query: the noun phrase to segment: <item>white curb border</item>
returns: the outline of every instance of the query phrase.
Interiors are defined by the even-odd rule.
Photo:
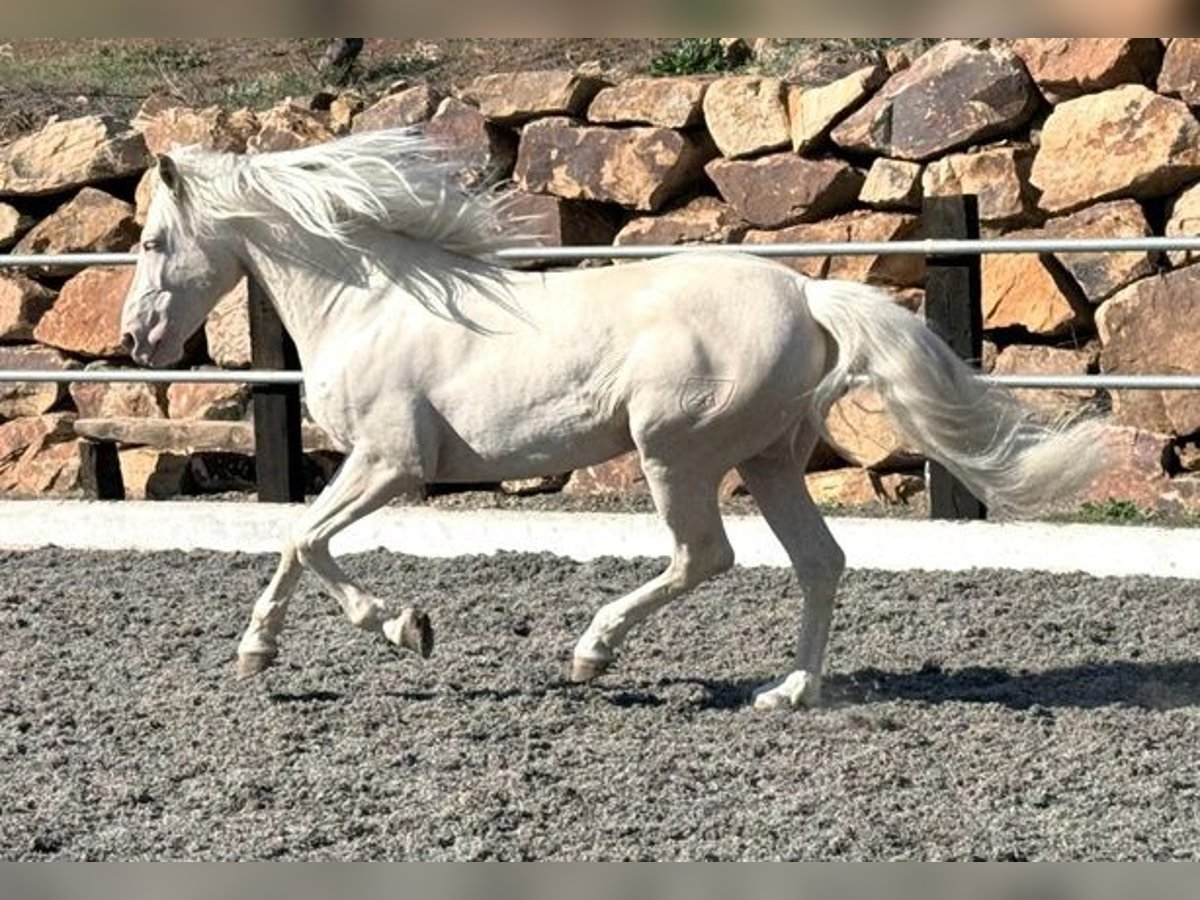
[[[989,568],[1070,572],[1122,577],[1138,575],[1200,579],[1200,530],[1075,524],[944,522],[830,517],[830,527],[845,550],[849,567],[896,571]],[[0,502],[0,549],[18,550],[49,546],[86,550],[208,550],[274,553],[299,510],[297,506],[243,502],[106,502],[33,500]],[[671,545],[665,528],[653,514],[611,514],[497,510],[450,511],[423,507],[389,507],[352,526],[332,542],[335,553],[354,553],[380,548],[421,556],[440,557],[508,551],[549,552],[581,561],[601,557],[666,556]],[[754,516],[729,516],[725,521],[740,566],[787,566],[787,557],[762,520]]]

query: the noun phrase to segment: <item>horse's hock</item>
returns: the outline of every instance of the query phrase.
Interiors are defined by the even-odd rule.
[[[437,85],[417,84],[374,103],[340,97],[320,111],[294,101],[269,110],[190,109],[156,97],[129,124],[97,115],[59,122],[0,146],[0,251],[64,253],[129,249],[145,209],[153,154],[187,142],[238,152],[304,146],[341,133],[423,123],[467,161],[463,178],[514,178],[528,199],[518,207],[548,244],[613,241],[620,244],[900,238],[919,234],[922,197],[976,193],[984,235],[1130,237],[1195,233],[1195,184],[1200,181],[1200,131],[1189,73],[1200,63],[1200,43],[1194,39],[1037,39],[978,46],[946,41],[914,61],[898,55],[853,71],[807,66],[793,80],[748,76],[608,79],[571,72],[497,73],[444,97]],[[994,257],[984,262],[985,360],[1019,360],[1019,371],[1200,372],[1200,319],[1178,311],[1190,302],[1193,255],[1126,254]],[[214,459],[244,459],[250,447],[240,437],[212,449],[208,421],[234,429],[229,410],[176,417],[159,387],[112,394],[101,414],[95,392],[8,382],[0,386],[0,494],[93,496],[104,491],[104,445],[118,449],[128,479],[154,497],[195,490],[199,468],[211,474],[203,490],[249,487],[234,464],[224,486]],[[84,365],[124,365],[113,322],[128,272],[30,270],[0,274],[0,368],[69,368]],[[1091,500],[1128,500],[1146,508],[1200,509],[1199,419],[1192,415],[1193,395],[1125,392],[1112,399],[1121,444],[1131,449]],[[920,473],[919,466],[861,403],[840,408],[839,440],[885,451],[821,457],[820,494],[829,504],[889,503],[912,492],[872,488]],[[925,274],[920,259],[885,257],[793,260],[803,272],[884,282],[920,306]],[[230,298],[209,321],[206,340],[189,347],[188,366],[248,366],[244,293]],[[624,493],[641,489],[630,460],[616,460],[568,483],[568,490]],[[1060,411],[1095,402],[1095,397],[1054,395]],[[100,429],[97,418],[123,422]]]

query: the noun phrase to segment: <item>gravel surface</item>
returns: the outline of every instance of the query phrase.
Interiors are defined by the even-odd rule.
[[[581,688],[564,682],[571,645],[599,603],[658,571],[656,560],[575,563],[543,554],[430,560],[376,553],[348,559],[349,569],[386,597],[427,606],[440,640],[431,661],[396,654],[370,635],[356,632],[307,579],[294,601],[280,665],[255,681],[233,679],[232,657],[251,602],[272,571],[273,557],[206,553],[106,554],[48,550],[0,554],[0,855],[9,859],[477,859],[481,858],[688,859],[1194,859],[1200,856],[1200,664],[1195,660],[1200,618],[1195,582],[989,572],[847,575],[830,651],[827,708],[807,713],[757,713],[746,706],[752,689],[787,666],[798,596],[787,572],[737,569],[665,611],[631,638],[617,667],[598,684]]]

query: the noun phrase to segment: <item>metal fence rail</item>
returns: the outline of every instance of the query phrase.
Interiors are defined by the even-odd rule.
[[[574,262],[589,260],[646,259],[669,255],[696,253],[729,252],[771,258],[882,255],[959,256],[1036,253],[1053,254],[1136,252],[1158,253],[1200,251],[1200,237],[1181,236],[1177,237],[1030,239],[933,239],[862,242],[804,242],[763,244],[593,245],[565,247],[516,247],[499,250],[493,256],[507,262],[563,261]],[[0,255],[0,268],[19,268],[109,266],[134,265],[137,259],[137,253],[81,253],[48,255]]]
[[[303,383],[302,372],[289,370],[152,370],[151,369],[51,370],[0,369],[0,384],[11,382],[38,383],[223,383],[261,385],[298,385]],[[1059,390],[1200,390],[1200,375],[979,375],[981,381],[1008,388]]]
[[[284,370],[154,370],[129,368],[88,370],[84,369],[50,370],[0,369],[0,384],[8,382],[43,383],[154,383],[223,383],[259,385],[300,385],[303,379],[300,371]]]
[[[969,256],[1035,253],[1039,254],[1129,252],[1161,253],[1165,252],[1200,251],[1200,237],[1147,237],[1119,239],[932,239],[864,242],[809,242],[766,244],[716,244],[595,246],[505,249],[494,254],[504,261],[578,261],[586,259],[639,259],[691,253],[733,252],[771,258],[882,255]]]

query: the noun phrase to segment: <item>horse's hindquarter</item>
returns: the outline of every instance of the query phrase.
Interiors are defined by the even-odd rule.
[[[718,468],[727,467],[760,450],[791,428],[804,413],[806,397],[825,373],[825,340],[802,302],[795,274],[777,263],[719,253],[659,261],[657,276],[635,295],[629,346],[622,373],[631,428],[640,447],[651,456],[704,455]]]

